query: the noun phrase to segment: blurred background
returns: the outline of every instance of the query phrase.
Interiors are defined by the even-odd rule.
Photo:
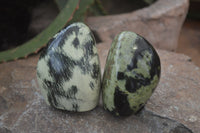
[[[191,57],[193,61],[196,65],[200,66],[200,58],[199,60],[200,54],[200,0],[190,0],[190,2],[189,11],[186,19],[184,23],[180,34],[177,51],[179,53],[183,53]]]
[[[2,51],[13,48],[20,45],[24,43],[35,36],[47,27],[55,18],[59,12],[59,7],[54,0],[14,0],[10,1],[6,0],[1,0],[0,3],[0,51]],[[177,48],[175,51],[176,52],[185,54],[191,57],[193,61],[196,65],[200,66],[200,59],[199,61],[200,53],[200,0],[190,0],[189,4],[189,10],[185,21],[181,30]],[[102,8],[106,15],[120,14],[129,12],[143,8],[148,6],[155,2],[155,0],[122,0],[124,1],[116,0],[100,0]],[[86,14],[89,16],[93,16],[98,14],[91,12]]]

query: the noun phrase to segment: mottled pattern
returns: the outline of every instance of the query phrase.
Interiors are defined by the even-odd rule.
[[[37,67],[37,76],[39,85],[46,102],[50,105],[56,108],[65,110],[78,112],[87,111],[93,109],[98,103],[99,98],[100,82],[100,71],[99,60],[97,52],[96,45],[93,35],[87,26],[82,23],[74,23],[64,29],[58,33],[49,41],[48,46],[41,54]]]
[[[110,50],[107,59],[102,85],[103,93],[103,98],[104,108],[109,111],[116,115],[127,116],[133,113],[137,112],[144,106],[146,102],[152,94],[157,85],[159,81],[161,68],[160,65],[160,60],[158,55],[152,46],[142,37],[132,32],[125,31],[116,36],[113,42]]]

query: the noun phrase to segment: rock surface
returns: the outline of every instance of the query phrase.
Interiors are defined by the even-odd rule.
[[[171,50],[176,50],[178,39],[183,22],[187,13],[189,4],[189,0],[159,0],[153,4],[149,7],[139,10],[128,13],[114,15],[95,17],[90,17],[87,19],[87,23],[90,27],[91,29],[97,33],[99,37],[102,42],[107,41],[111,41],[114,37],[116,35],[120,32],[124,30],[132,31],[137,33],[143,36],[152,44],[158,48],[162,49]]]
[[[100,102],[99,106],[92,111],[84,113],[72,113],[58,110],[50,107],[45,103],[43,98],[40,93],[36,80],[36,66],[39,56],[35,56],[22,60],[0,64],[0,132],[7,133],[14,132],[12,133],[29,132],[88,132],[123,132],[160,133],[164,132],[181,133],[188,133],[193,132],[198,133],[200,130],[200,111],[200,103],[199,105],[200,97],[200,69],[191,63],[189,57],[179,54],[158,50],[161,59],[162,69],[161,79],[159,85],[143,110],[139,114],[124,118],[117,118],[112,115],[103,109],[101,102]],[[108,49],[107,45],[98,45],[101,62],[104,62]],[[184,123],[184,126],[180,123]],[[191,132],[188,128],[192,130]]]
[[[196,133],[200,133],[200,102],[199,104],[200,98],[200,68],[192,64],[190,58],[186,56],[169,52],[164,51],[160,52],[162,68],[161,78],[160,83],[158,87],[148,103],[146,107],[148,109],[162,116],[166,116],[175,120],[182,123],[191,129]]]

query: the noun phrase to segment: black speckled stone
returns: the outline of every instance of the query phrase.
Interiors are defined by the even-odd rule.
[[[70,111],[81,112],[90,110],[94,108],[98,104],[100,87],[101,73],[100,74],[99,58],[97,53],[96,44],[93,35],[90,30],[85,24],[81,23],[74,23],[62,30],[58,33],[49,41],[48,46],[42,53],[38,62],[37,69],[37,77],[40,88],[46,102],[50,105],[56,108]]]
[[[144,106],[146,102],[152,94],[157,85],[159,81],[161,68],[160,61],[159,57],[157,53],[148,41],[147,41],[142,37],[132,32],[126,31],[116,36],[113,42],[108,56],[104,73],[102,88],[103,90],[103,98],[104,108],[109,111],[116,115],[127,116],[137,112]]]

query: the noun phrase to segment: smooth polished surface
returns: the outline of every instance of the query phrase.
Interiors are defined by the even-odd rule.
[[[97,52],[96,45],[93,35],[90,30],[85,24],[81,23],[74,23],[69,26],[58,33],[49,41],[48,46],[41,54],[37,67],[37,77],[40,88],[46,102],[50,105],[56,108],[65,110],[78,112],[87,111],[93,109],[98,104],[100,87],[100,83],[101,75],[100,71],[99,60]]]
[[[142,37],[132,32],[126,31],[116,36],[113,42],[107,58],[104,74],[102,87],[103,91],[103,98],[104,108],[109,111],[116,115],[120,115],[125,116],[135,113],[144,106],[146,102],[152,94],[157,85],[159,81],[161,68],[159,56],[152,46]]]

